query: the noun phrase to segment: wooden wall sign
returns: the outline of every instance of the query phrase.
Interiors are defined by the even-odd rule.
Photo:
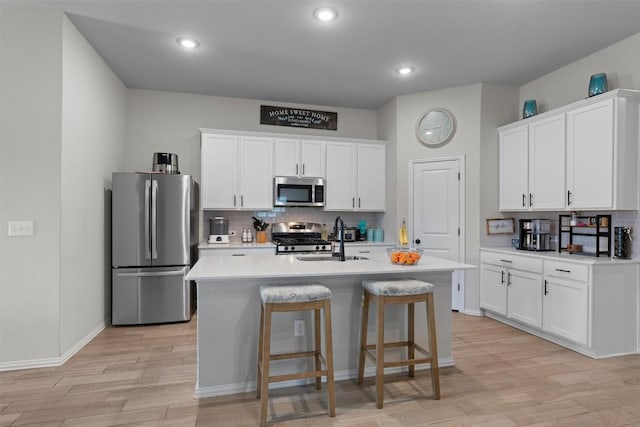
[[[305,109],[273,106],[261,105],[260,118],[260,124],[282,126],[320,129],[329,130],[337,130],[337,113]]]

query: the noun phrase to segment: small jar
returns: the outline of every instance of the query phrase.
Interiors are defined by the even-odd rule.
[[[577,226],[578,224],[577,211],[576,213],[575,211],[571,213],[570,224],[572,226]]]

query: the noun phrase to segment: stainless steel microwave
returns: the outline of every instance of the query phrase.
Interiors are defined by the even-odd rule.
[[[325,182],[324,178],[294,177],[280,177],[274,177],[274,206],[279,207],[287,206],[308,207],[324,207]]]

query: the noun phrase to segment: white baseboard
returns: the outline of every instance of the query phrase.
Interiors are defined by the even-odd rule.
[[[5,371],[9,371],[22,369],[26,369],[61,366],[79,351],[102,331],[105,329],[105,323],[103,322],[76,344],[61,356],[57,357],[42,359],[38,359],[18,361],[0,363],[0,372]]]
[[[211,397],[251,392],[256,392],[256,381],[250,381],[250,382],[231,384],[216,386],[200,387],[197,383],[193,397],[200,398]],[[307,378],[306,380],[297,380],[285,381],[271,384],[270,387],[272,389],[297,386],[301,385],[310,384],[316,380]],[[339,371],[334,373],[334,380],[339,381],[357,378],[357,370],[352,370]],[[445,367],[454,366],[454,360],[451,358],[439,358],[438,367]],[[399,373],[407,368],[398,367],[396,368],[389,368],[385,369],[385,374]],[[375,376],[375,366],[365,367],[365,377]],[[416,367],[416,370],[424,370],[429,369],[429,364],[424,364]]]
[[[474,310],[468,309],[464,309],[466,310],[460,311],[464,314],[476,316],[484,316],[484,315],[480,309]]]

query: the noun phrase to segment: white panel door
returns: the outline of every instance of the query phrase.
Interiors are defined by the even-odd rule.
[[[546,277],[544,283],[543,322],[543,330],[583,345],[589,345],[588,333],[589,329],[589,285],[586,283]]]
[[[288,138],[279,138],[275,140],[275,176],[298,176],[300,166],[298,162],[299,160],[299,146],[300,148],[299,140]]]
[[[351,143],[335,142],[327,142],[327,171],[325,195],[326,200],[325,205],[325,210],[353,210],[355,207],[355,202],[357,163],[357,153],[355,144]]]
[[[238,202],[236,194],[237,190],[238,150],[238,137],[229,135],[202,135],[201,150],[201,209],[236,209]]]
[[[273,142],[271,138],[259,137],[241,137],[241,145],[242,149],[239,182],[239,209],[271,209],[273,206]]]
[[[529,191],[528,186],[528,129],[525,125],[499,133],[499,206],[500,210],[514,211],[523,210],[528,210],[528,195]]]
[[[300,158],[301,170],[299,171],[301,176],[310,177],[326,177],[326,142],[323,140],[302,140],[300,144]]]
[[[610,99],[567,113],[567,188],[569,192],[569,207],[573,209],[604,208],[609,208],[613,206],[613,108],[613,100]]]
[[[506,276],[507,272],[502,268],[494,265],[486,264],[481,264],[480,279],[481,277],[480,294],[480,307],[505,316],[507,315],[507,295]]]
[[[386,208],[386,202],[385,198],[386,194],[386,148],[384,145],[372,144],[358,144],[357,149],[357,156],[358,162],[357,172],[357,193],[356,208],[360,210],[379,211],[384,211]]]
[[[565,209],[565,115],[561,114],[557,116],[534,122],[529,125],[529,208],[540,210]]]
[[[460,261],[460,231],[461,223],[460,200],[460,160],[434,160],[414,163],[413,167],[412,188],[414,194],[410,195],[413,205],[411,211],[410,230],[413,244],[424,249],[424,254],[452,260]],[[461,309],[464,293],[462,272],[454,272],[452,285],[453,309]]]

